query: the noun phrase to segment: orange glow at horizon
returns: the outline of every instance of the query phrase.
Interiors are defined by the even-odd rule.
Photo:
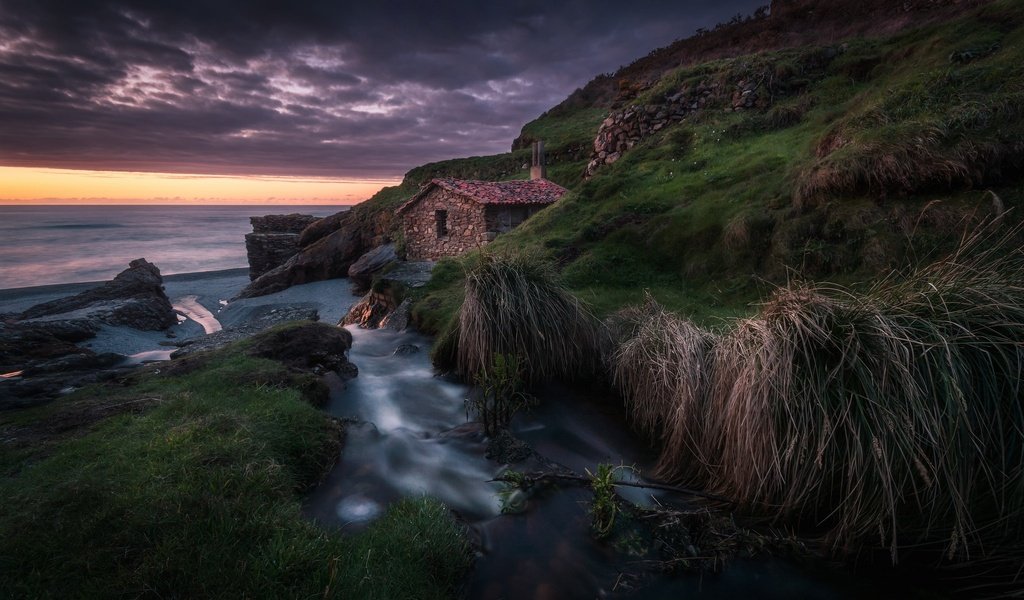
[[[0,204],[273,204],[355,204],[369,198],[383,187],[400,184],[401,179],[351,179],[308,177],[205,175],[80,170],[0,166]]]

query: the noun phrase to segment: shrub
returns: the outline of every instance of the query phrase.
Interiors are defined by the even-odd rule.
[[[483,424],[487,435],[495,435],[510,422],[515,413],[533,402],[533,398],[524,392],[522,376],[523,364],[520,357],[498,354],[493,357],[491,366],[475,377],[479,389],[466,400],[467,411],[473,411]]]

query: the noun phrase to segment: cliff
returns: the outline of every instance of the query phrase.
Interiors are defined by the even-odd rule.
[[[246,234],[245,239],[248,260],[250,268],[249,276],[252,281],[284,263],[300,250],[300,235],[304,229],[319,219],[310,215],[289,214],[281,215],[255,216],[250,218],[253,229],[252,233]]]

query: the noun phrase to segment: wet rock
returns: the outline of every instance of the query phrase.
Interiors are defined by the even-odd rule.
[[[381,327],[384,321],[396,307],[389,296],[380,292],[371,291],[355,304],[343,318],[340,324],[345,325],[355,324],[364,329],[376,329]]]
[[[36,322],[49,321],[63,321],[64,323],[48,326],[60,329],[81,331],[88,326],[83,323],[94,322],[126,326],[142,330],[161,330],[177,323],[176,315],[163,289],[161,276],[158,267],[141,258],[131,261],[128,268],[119,274],[111,281],[71,297],[63,298],[33,306],[19,316],[19,320]]]
[[[125,360],[125,356],[120,354],[112,353],[95,354],[91,352],[70,354],[49,360],[36,363],[25,367],[24,372],[25,377],[30,377],[42,374],[49,374],[73,371],[82,371],[104,369],[115,366]]]
[[[347,274],[360,291],[369,289],[373,275],[381,272],[384,268],[398,260],[393,244],[387,244],[369,251],[358,258],[349,268]]]
[[[352,344],[352,334],[345,329],[315,322],[280,330],[269,331],[258,335],[253,338],[250,354],[258,357],[272,359],[299,370],[322,371],[334,371],[343,376],[353,376],[357,372],[348,360],[346,354]]]
[[[297,253],[300,248],[300,233],[309,225],[320,220],[310,215],[290,214],[288,215],[270,215],[250,218],[253,229],[252,233],[246,234],[245,239],[247,254],[250,270],[250,279],[254,280],[265,273],[281,265]]]
[[[405,298],[397,307],[380,321],[381,328],[396,331],[403,331],[408,328],[411,317],[411,308],[412,302],[410,298]]]
[[[406,356],[418,353],[420,351],[420,347],[416,345],[412,344],[404,344],[397,347],[393,354],[393,355],[398,356]]]

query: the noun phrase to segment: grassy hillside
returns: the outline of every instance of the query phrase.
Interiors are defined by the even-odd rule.
[[[566,198],[491,245],[491,250],[530,249],[558,265],[563,282],[603,314],[641,299],[645,287],[666,307],[705,322],[744,312],[773,285],[794,278],[849,282],[863,281],[917,264],[949,250],[971,224],[992,213],[1011,210],[1024,199],[1019,173],[1024,163],[1024,11],[1019,2],[1000,0],[957,17],[883,38],[852,39],[826,46],[807,46],[746,55],[676,68],[612,104],[612,110],[654,104],[669,95],[712,83],[729,90],[737,82],[760,77],[763,105],[734,112],[729,94],[713,95],[702,109],[644,138],[612,165],[601,166],[589,181],[581,177],[605,109],[574,97],[525,126],[521,140],[553,139],[552,178],[572,190]],[[447,263],[473,261],[473,255],[441,264],[416,313],[425,329],[441,328],[457,306],[461,287],[460,267]],[[522,176],[506,169],[518,160],[513,153],[430,165],[413,171],[458,174],[470,170],[482,179]]]

